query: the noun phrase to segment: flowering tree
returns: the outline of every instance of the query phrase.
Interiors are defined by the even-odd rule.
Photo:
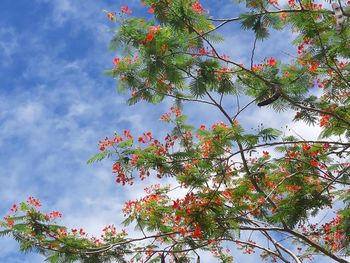
[[[87,162],[91,163],[108,157],[114,160],[112,172],[116,174],[116,184],[132,185],[135,180],[145,180],[149,177],[158,177],[159,184],[146,188],[144,198],[127,202],[123,211],[126,217],[124,224],[134,224],[140,232],[140,238],[130,238],[125,231],[117,231],[114,225],[104,227],[101,237],[90,237],[81,229],[69,229],[56,223],[61,214],[56,211],[49,213],[39,212],[40,202],[33,197],[11,208],[11,212],[1,224],[3,234],[12,235],[21,245],[23,250],[34,249],[47,256],[48,262],[105,262],[112,260],[123,262],[188,262],[191,258],[200,262],[200,251],[210,251],[220,262],[233,262],[233,257],[225,247],[231,243],[244,253],[259,252],[262,258],[274,262],[303,262],[317,255],[328,261],[348,262],[350,229],[349,188],[350,67],[349,63],[350,53],[349,3],[318,4],[308,0],[290,0],[284,6],[276,0],[247,0],[231,6],[242,11],[239,16],[231,18],[211,17],[198,0],[146,0],[141,3],[153,17],[149,19],[135,17],[127,6],[121,7],[121,12],[107,12],[107,19],[120,24],[111,42],[111,49],[122,51],[123,57],[116,57],[113,62],[114,67],[106,73],[117,78],[120,91],[130,91],[130,105],[142,101],[158,104],[167,98],[174,99],[174,106],[159,119],[171,127],[165,139],[155,139],[150,131],[136,137],[129,131],[123,130],[99,142],[99,153]],[[244,118],[248,108],[256,105],[277,111],[288,110],[295,113],[294,120],[322,127],[313,141],[289,135],[272,127],[261,126],[253,133],[247,132],[239,120]],[[215,44],[222,39],[217,30],[233,23],[240,23],[243,30],[254,31],[255,38],[249,58],[251,63],[246,65],[219,52]],[[267,38],[275,30],[293,31],[297,56],[284,64],[272,56],[256,63],[254,55],[256,42]],[[211,126],[192,127],[181,110],[186,102],[204,104],[221,113],[223,118]],[[319,223],[314,220],[323,208],[333,210],[333,217]],[[161,185],[165,176],[172,177],[175,185]],[[249,236],[256,232],[255,241]],[[174,194],[179,188],[183,194]]]

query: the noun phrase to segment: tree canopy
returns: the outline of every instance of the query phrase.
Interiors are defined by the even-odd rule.
[[[130,94],[128,102],[134,104],[140,101],[158,103],[171,99],[174,105],[159,118],[170,126],[166,138],[155,138],[150,130],[138,136],[123,128],[99,142],[99,152],[87,162],[97,162],[107,158],[113,159],[112,173],[116,175],[116,183],[131,188],[136,179],[148,181],[148,177],[158,178],[159,183],[145,189],[145,194],[141,199],[128,201],[124,207],[125,225],[133,224],[139,232],[140,237],[129,237],[125,231],[118,231],[114,225],[106,226],[100,237],[91,237],[82,229],[69,229],[58,222],[62,215],[57,211],[47,213],[40,211],[41,202],[30,196],[27,201],[14,205],[0,226],[2,235],[12,235],[21,245],[21,251],[34,249],[46,256],[48,262],[178,262],[201,261],[201,251],[210,251],[219,262],[232,262],[235,256],[225,247],[233,245],[244,253],[260,253],[261,258],[273,262],[303,262],[316,256],[331,262],[348,262],[350,233],[349,187],[350,119],[350,53],[349,2],[319,3],[307,0],[290,0],[285,3],[274,0],[251,0],[232,2],[232,9],[241,12],[237,17],[221,18],[210,15],[203,3],[196,0],[145,0],[140,3],[145,6],[145,17],[136,17],[128,6],[121,6],[119,12],[107,11],[106,18],[117,25],[109,47],[119,54],[113,61],[113,67],[105,73],[118,80],[118,91]],[[311,141],[257,121],[255,130],[248,130],[240,121],[250,114],[251,107],[267,107],[276,112],[287,111],[294,115],[294,121],[321,128]],[[244,64],[227,54],[221,53],[217,45],[226,41],[219,30],[239,23],[241,30],[232,34],[254,33],[251,52],[245,55],[250,63]],[[255,61],[255,46],[279,31],[290,32],[294,40],[295,56],[282,60],[277,56]],[[218,111],[222,117],[212,124],[191,125],[183,111],[187,103],[208,105],[211,111]],[[314,219],[326,209],[333,212],[320,223]],[[165,176],[173,179],[174,185],[164,184]]]

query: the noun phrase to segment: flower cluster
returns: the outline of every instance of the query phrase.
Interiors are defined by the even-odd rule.
[[[37,199],[33,197],[30,196],[27,200],[27,203],[34,206],[35,207],[39,207],[41,206],[41,202]]]
[[[130,7],[127,6],[122,6],[121,9],[122,12],[129,15],[130,14],[133,12],[128,8]]]
[[[152,42],[155,37],[155,36],[157,33],[158,32],[162,29],[161,28],[158,24],[158,26],[151,26],[149,29],[149,31],[146,37],[145,42],[145,43],[149,43]]]
[[[196,0],[192,5],[192,10],[197,13],[200,14],[202,14],[203,10],[203,8],[201,4]]]
[[[275,58],[271,57],[267,59],[266,59],[265,63],[257,64],[255,64],[252,66],[252,70],[255,71],[262,71],[267,67],[275,67],[277,64],[277,60]]]

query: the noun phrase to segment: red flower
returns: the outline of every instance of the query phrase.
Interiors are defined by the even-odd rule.
[[[152,26],[149,28],[149,32],[155,34],[156,33],[161,29],[159,25],[157,26]]]
[[[310,157],[311,155],[312,157],[317,155],[318,154],[318,150],[314,150],[314,151],[310,153]]]
[[[302,146],[303,149],[307,151],[309,151],[311,148],[311,146],[305,143],[303,143]]]
[[[11,227],[14,225],[14,221],[9,219],[7,219],[7,225]]]
[[[15,212],[13,213],[17,212],[18,208],[19,207],[15,204],[11,207],[10,211]]]
[[[138,140],[138,142],[145,143],[146,143],[146,141],[143,137],[139,137]]]
[[[315,160],[310,160],[310,164],[315,167],[318,167],[318,162]]]
[[[328,149],[331,147],[329,143],[324,143],[323,145],[323,149],[327,150]]]
[[[86,233],[81,227],[79,231],[80,235],[82,235],[82,236],[86,235]]]
[[[269,152],[267,151],[263,151],[263,155],[265,156],[269,156]]]
[[[39,200],[32,197],[29,197],[27,201],[27,203],[32,205],[36,207],[40,207],[41,205],[40,201]]]
[[[347,62],[340,62],[339,64],[339,68],[342,69],[349,63]],[[350,2],[350,1],[348,2],[349,4]]]
[[[196,225],[196,227],[192,235],[194,239],[195,238],[201,239],[203,236],[201,229],[199,225]]]
[[[156,33],[160,30],[160,26],[152,26],[149,28],[149,32],[147,36],[146,37],[146,43],[152,42],[152,41],[154,38]]]
[[[231,196],[230,192],[226,191],[223,191],[222,194],[224,196],[227,198],[230,198]]]
[[[121,166],[119,162],[116,162],[112,167],[113,174],[114,173],[116,173],[120,171],[121,170]]]
[[[139,156],[135,154],[132,155],[132,159],[131,163],[132,165],[136,165],[137,161],[139,158]]]
[[[288,0],[288,5],[291,6],[295,6],[295,1],[293,0]]]
[[[283,77],[287,77],[291,74],[290,73],[289,71],[286,71],[283,73]]]
[[[269,58],[266,62],[267,64],[271,66],[275,66],[277,64],[277,60],[276,59],[271,57],[272,58]]]
[[[175,209],[181,209],[180,205],[180,201],[177,199],[176,201],[172,200],[173,204],[172,208]]]
[[[117,65],[120,61],[120,59],[118,58],[114,58],[113,63],[115,65]]]
[[[131,14],[133,12],[127,7],[129,6],[122,6],[121,9],[122,12],[127,14]]]
[[[192,5],[192,9],[193,11],[199,13],[197,14],[201,14],[203,12],[203,8],[201,4],[197,1]]]
[[[152,42],[152,41],[154,38],[154,34],[153,33],[149,33],[146,37],[146,43]]]
[[[255,71],[259,71],[263,70],[264,66],[263,64],[255,64],[252,66],[252,70]]]
[[[49,216],[50,219],[58,218],[62,218],[62,214],[61,213],[57,211],[54,211],[50,213]]]
[[[132,139],[133,138],[129,130],[124,130],[124,137],[128,139]]]
[[[200,48],[199,51],[200,56],[201,55],[205,55],[207,53],[205,48]]]
[[[278,1],[279,0],[268,0],[269,3],[275,6],[279,6]]]
[[[325,114],[320,115],[322,116],[320,122],[320,127],[328,127],[330,125],[330,121],[331,117],[332,116]]]
[[[147,11],[149,13],[154,13],[154,9],[152,8]]]
[[[152,138],[152,133],[150,132],[148,132],[144,134],[147,140],[152,140],[153,136]]]

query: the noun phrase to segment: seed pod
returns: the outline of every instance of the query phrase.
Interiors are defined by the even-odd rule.
[[[342,30],[344,21],[345,19],[342,11],[339,4],[335,3],[332,3],[332,9],[333,9],[336,21],[336,26],[335,30],[337,34],[340,34]]]

